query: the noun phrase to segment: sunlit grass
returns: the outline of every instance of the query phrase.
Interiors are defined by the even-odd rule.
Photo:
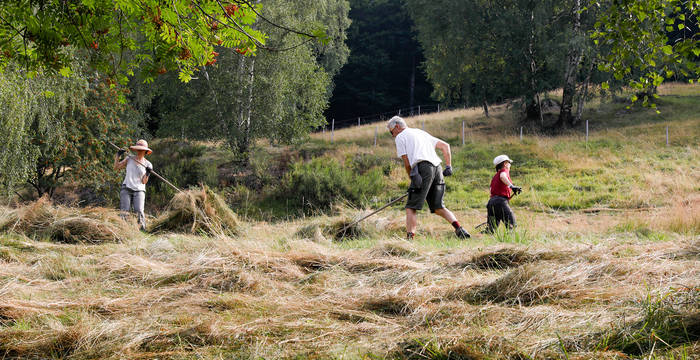
[[[671,137],[670,147],[665,144],[665,124],[642,109],[625,110],[623,104],[605,102],[587,115],[593,125],[588,143],[579,128],[555,137],[527,134],[521,143],[513,117],[500,108],[492,109],[492,118],[486,119],[478,108],[408,119],[452,143],[456,174],[447,180],[446,204],[473,237],[457,239],[449,222],[424,210],[418,213],[418,231],[413,241],[405,241],[404,208],[401,202],[360,223],[365,228],[359,238],[336,238],[326,229],[366,211],[363,207],[337,206],[332,211],[285,217],[252,216],[257,206],[254,201],[233,210],[249,213],[236,237],[171,234],[138,234],[121,242],[86,246],[54,243],[17,234],[0,234],[0,354],[7,358],[26,358],[295,359],[318,358],[357,359],[529,359],[611,359],[615,358],[694,359],[700,354],[698,335],[700,188],[693,180],[698,176],[698,139],[697,92],[692,87],[672,85],[672,98],[661,98]],[[332,146],[315,133],[311,142],[295,149],[299,158],[327,156],[348,167],[370,164],[390,165],[383,193],[367,201],[366,208],[376,208],[405,192],[408,182],[399,162],[379,160],[396,157],[393,140],[380,130],[377,149],[373,147],[374,127],[340,130]],[[511,231],[500,226],[494,234],[481,234],[473,228],[485,221],[489,182],[494,172],[491,159],[502,152],[514,158],[512,178],[525,191],[510,201],[519,225]],[[268,163],[287,153],[279,147],[254,160]],[[465,147],[461,147],[461,120],[469,126]]]

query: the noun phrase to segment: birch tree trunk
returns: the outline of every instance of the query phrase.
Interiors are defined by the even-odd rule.
[[[570,45],[568,52],[564,78],[563,93],[561,107],[559,117],[557,124],[558,127],[569,126],[573,126],[577,125],[577,121],[572,115],[573,102],[576,91],[576,77],[581,59],[581,50],[577,40],[580,35],[580,29],[581,23],[580,18],[581,0],[575,0],[573,12],[573,34],[574,40]]]
[[[537,69],[533,49],[535,38],[534,13],[534,6],[535,5],[531,4],[531,12],[530,17],[531,31],[530,38],[528,46],[528,54],[530,61],[531,82],[531,86],[532,90],[536,92],[535,98],[537,105],[537,109],[540,120],[540,126],[544,126],[544,122],[539,92],[536,87],[535,78],[535,73]]]
[[[583,90],[578,100],[576,116],[574,122],[578,124],[581,120],[583,109],[585,103],[585,99],[587,96],[587,92],[590,81],[592,74],[595,62],[592,58],[588,67],[586,78],[583,85]]]
[[[242,131],[244,119],[244,108],[243,99],[245,87],[243,82],[246,64],[246,57],[241,56],[238,64],[238,68],[236,72],[236,80],[239,85],[237,90],[236,101],[236,108],[235,106],[236,113],[235,118],[229,131],[229,137],[231,145],[236,151],[241,152],[241,141],[240,134]]]
[[[246,106],[243,127],[241,145],[240,149],[242,154],[245,165],[248,165],[250,157],[251,129],[251,122],[253,103],[255,72],[255,58],[250,58],[250,65],[248,71],[248,95],[246,101]]]

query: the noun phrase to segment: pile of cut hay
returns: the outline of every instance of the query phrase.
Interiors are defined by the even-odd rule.
[[[201,233],[212,235],[235,235],[239,224],[236,214],[228,207],[223,199],[207,187],[199,189],[192,189],[176,194],[168,206],[166,212],[151,222],[148,227],[148,232],[178,232]]]
[[[56,242],[69,243],[89,243],[120,242],[125,240],[134,234],[135,228],[122,219],[117,211],[101,208],[75,208],[53,205],[47,197],[42,198],[28,205],[15,209],[7,210],[0,218],[0,232],[11,232],[20,233],[33,238],[46,238]]]
[[[327,225],[323,226],[323,233],[328,237],[336,241],[341,241],[360,238],[374,237],[381,233],[394,232],[401,228],[400,221],[383,217],[376,215],[366,218],[359,223],[353,224],[357,220],[361,219],[370,214],[373,210],[369,209],[361,210],[345,207],[338,207],[334,210],[339,213],[340,219]]]
[[[377,231],[367,222],[362,222],[350,226],[354,221],[360,218],[359,215],[354,218],[343,217],[339,220],[329,223],[316,222],[302,226],[294,235],[299,238],[311,240],[317,242],[324,242],[329,240],[338,241],[343,241],[376,235]],[[343,231],[346,226],[349,227]]]

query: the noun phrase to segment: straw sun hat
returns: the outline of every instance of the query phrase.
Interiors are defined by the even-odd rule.
[[[129,147],[132,150],[143,150],[147,152],[147,156],[148,155],[152,153],[152,151],[149,147],[148,149],[148,144],[146,140],[141,139],[137,141],[136,144]]]

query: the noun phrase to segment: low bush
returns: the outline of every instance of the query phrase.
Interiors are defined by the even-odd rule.
[[[346,164],[357,174],[364,174],[376,168],[380,168],[384,175],[389,175],[392,169],[392,159],[385,156],[365,153],[366,154],[360,153],[347,158]]]
[[[219,183],[217,166],[227,161],[233,155],[225,154],[213,147],[180,140],[163,140],[154,143],[151,147],[155,150],[148,158],[153,165],[156,172],[180,188],[186,188],[202,184],[211,187],[216,187]],[[175,194],[175,190],[168,185],[155,179],[148,185],[148,205],[163,208]],[[213,151],[217,154],[212,155]]]
[[[363,174],[358,173],[349,168],[343,167],[337,160],[329,158],[317,158],[307,162],[298,162],[292,165],[291,170],[286,174],[276,192],[275,197],[290,204],[295,204],[295,208],[301,207],[303,212],[310,213],[316,210],[327,211],[331,209],[333,204],[345,201],[356,206],[360,206],[366,203],[371,197],[379,195],[384,187],[384,176],[382,170],[376,167]]]

